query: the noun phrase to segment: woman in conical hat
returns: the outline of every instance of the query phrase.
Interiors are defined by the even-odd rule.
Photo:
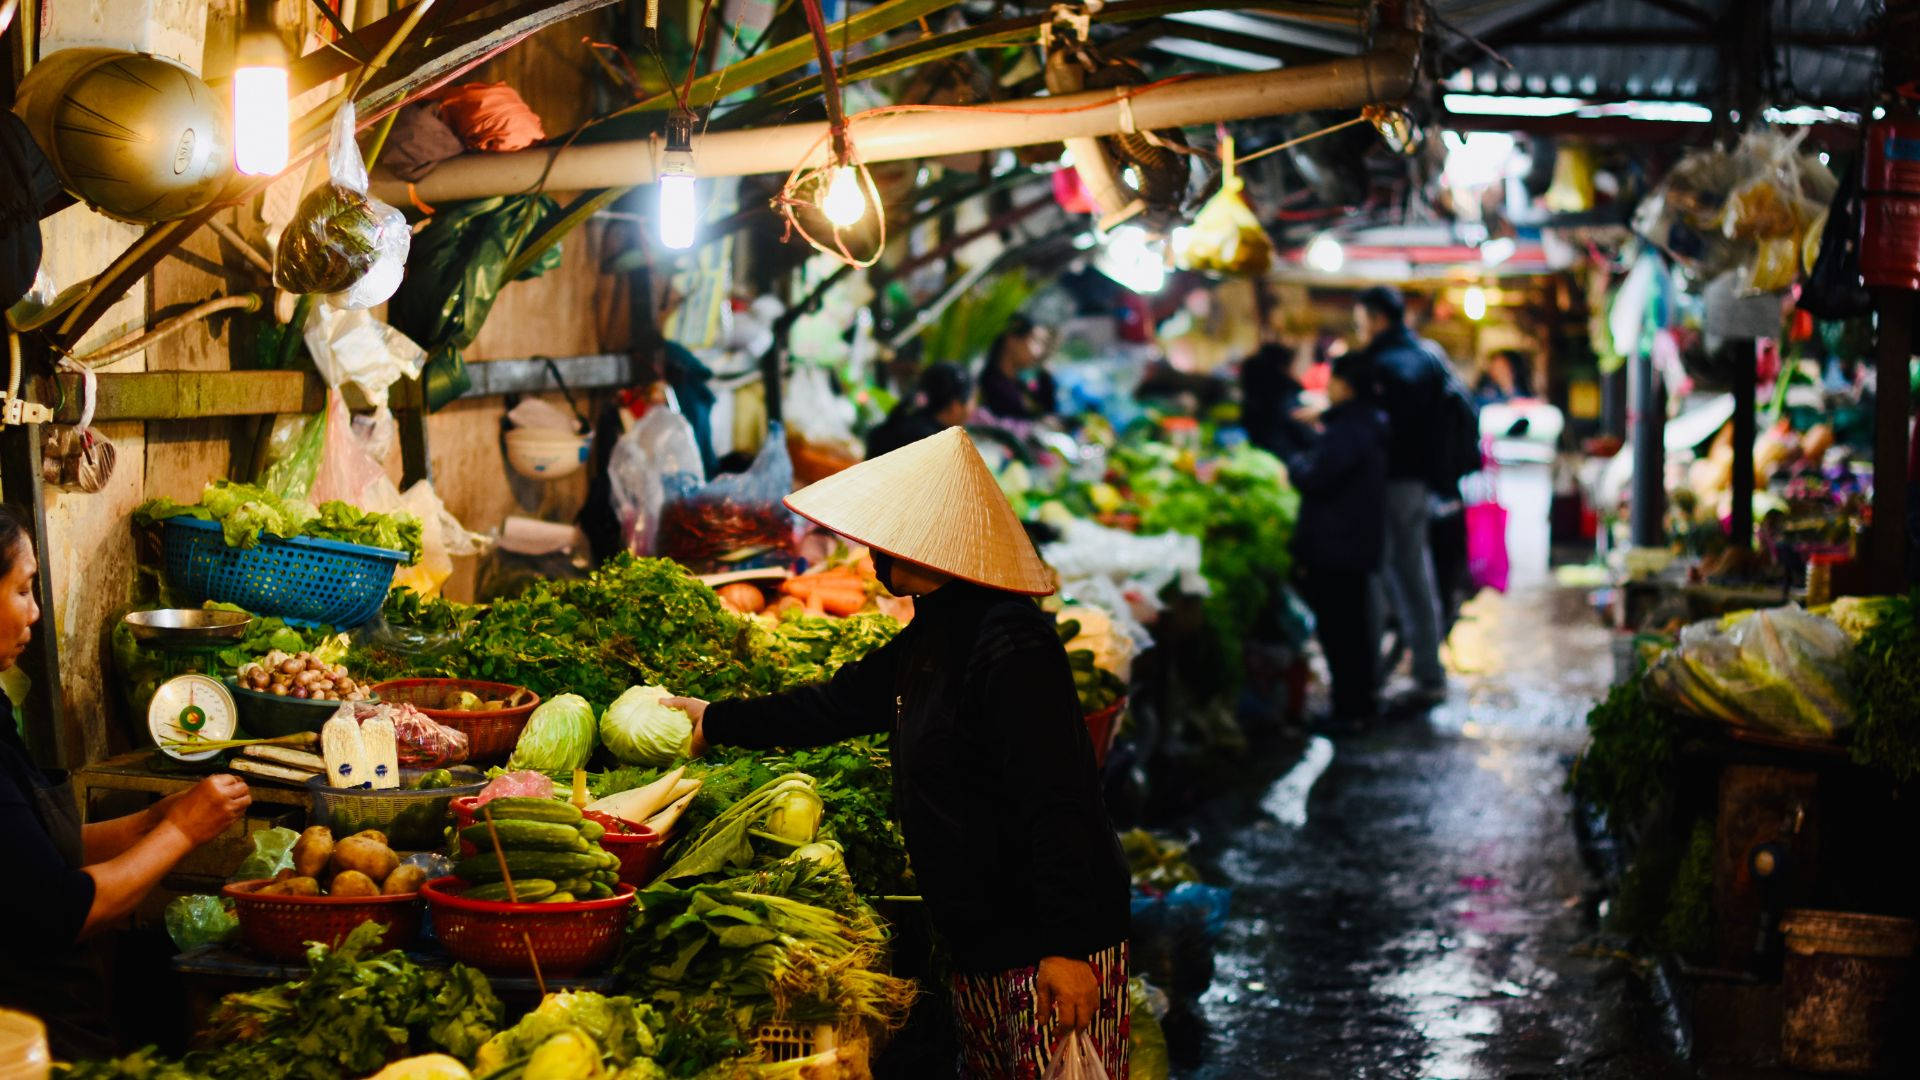
[[[1075,1030],[1088,1034],[1114,1080],[1127,1076],[1126,941],[1129,931],[1129,872],[1101,801],[1093,753],[1066,655],[1053,621],[1032,599],[1053,591],[1051,576],[970,439],[956,426],[836,474],[787,498],[791,510],[873,551],[878,577],[892,593],[915,596],[915,619],[892,642],[818,685],[764,698],[714,703],[677,699],[695,720],[695,752],[710,744],[760,748],[815,746],[861,735],[891,733],[896,811],[918,883],[954,964],[953,996],[965,1076],[982,1080],[1038,1080],[1057,1044]]]

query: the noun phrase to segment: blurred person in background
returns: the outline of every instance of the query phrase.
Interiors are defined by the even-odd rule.
[[[1493,353],[1483,366],[1473,390],[1476,403],[1482,405],[1532,398],[1529,360],[1524,352],[1509,349]]]
[[[884,421],[869,433],[866,442],[867,458],[876,457],[954,426],[964,424],[971,413],[972,381],[964,369],[957,365],[943,362],[929,366],[921,376],[914,392],[899,402]]]
[[[1016,314],[990,348],[977,380],[981,406],[996,417],[1007,420],[1036,421],[1055,415],[1058,408],[1056,382],[1043,364],[1048,342],[1027,316]]]

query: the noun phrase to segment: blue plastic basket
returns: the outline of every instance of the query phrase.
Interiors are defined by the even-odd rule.
[[[379,613],[397,567],[409,560],[403,551],[311,538],[284,539],[264,534],[254,548],[228,547],[220,523],[178,516],[164,521],[164,555],[168,580],[183,599],[195,603],[209,600],[238,605],[255,614],[277,616],[291,622],[328,625],[343,630],[360,626]]]

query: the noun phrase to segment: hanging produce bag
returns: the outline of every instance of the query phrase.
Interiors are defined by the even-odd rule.
[[[1653,666],[1646,675],[1647,698],[1693,714],[1796,738],[1829,739],[1854,720],[1855,698],[1847,666],[1852,644],[1845,631],[1832,621],[1791,605],[1692,624],[1681,630],[1676,647]]]
[[[1235,172],[1232,138],[1221,141],[1223,169],[1221,189],[1202,207],[1188,231],[1178,253],[1179,265],[1184,269],[1242,276],[1260,276],[1270,268],[1272,257],[1271,239],[1244,199],[1244,183]]]
[[[1863,209],[1859,166],[1856,162],[1841,178],[1839,187],[1827,211],[1820,219],[1820,229],[1809,238],[1817,244],[1817,252],[1798,302],[1800,308],[1822,319],[1835,320],[1859,317],[1872,313],[1872,299],[1863,282],[1860,261]]]
[[[652,554],[669,479],[677,490],[700,484],[705,476],[693,431],[686,419],[668,407],[655,405],[622,435],[609,458],[610,499],[627,550],[637,555]]]
[[[752,466],[744,473],[724,475],[703,486],[692,485],[693,474],[683,473],[668,477],[656,545],[659,554],[683,563],[697,574],[791,564],[795,538],[794,518],[781,501],[793,490],[793,473],[782,426],[775,422]]]
[[[351,102],[342,105],[334,116],[329,153],[330,180],[307,194],[280,239],[276,254],[275,281],[280,287],[299,294],[327,294],[328,304],[341,309],[367,309],[385,302],[393,295],[405,271],[413,234],[400,211],[368,195],[368,173],[354,138],[355,112]]]
[[[391,324],[427,350],[428,357],[421,377],[428,410],[436,410],[465,393],[472,385],[460,353],[476,339],[505,281],[501,277],[528,242],[560,208],[546,195],[476,200],[440,210],[416,239],[412,266],[388,307]],[[516,280],[535,278],[560,264],[560,245],[555,241]]]
[[[91,426],[97,397],[97,376],[92,370],[63,359],[62,367],[68,369],[79,368],[82,376],[83,405],[81,415],[76,425],[45,425],[42,444],[42,479],[48,485],[93,494],[105,487],[113,472],[117,454],[113,444]]]

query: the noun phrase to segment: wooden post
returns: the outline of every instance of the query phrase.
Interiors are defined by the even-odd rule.
[[[1748,337],[1729,340],[1724,346],[1733,366],[1732,392],[1734,408],[1732,423],[1733,458],[1731,484],[1730,544],[1737,550],[1750,550],[1754,545],[1753,498],[1755,488],[1754,445],[1757,434],[1755,408],[1756,381],[1755,342]]]
[[[1875,431],[1873,521],[1867,558],[1873,590],[1880,593],[1904,592],[1908,586],[1909,512],[1908,440],[1912,413],[1908,361],[1912,354],[1915,293],[1900,290],[1875,289],[1878,329],[1876,341],[1877,381]]]

